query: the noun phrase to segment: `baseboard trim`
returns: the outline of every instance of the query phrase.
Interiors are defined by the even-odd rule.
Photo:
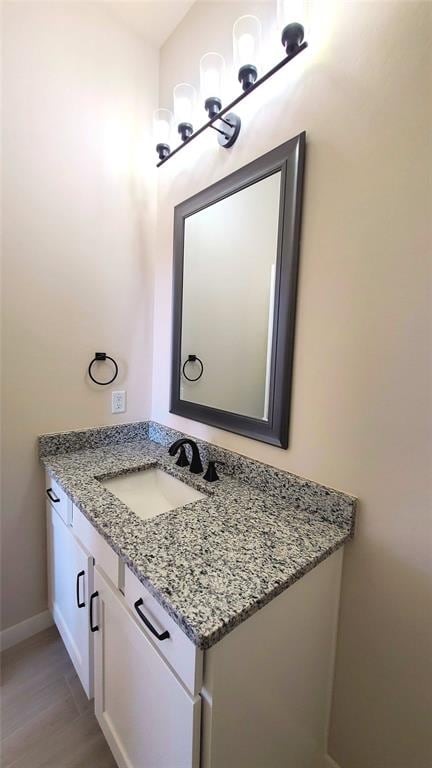
[[[327,754],[324,759],[324,768],[340,768],[340,767],[331,756]]]
[[[1,631],[0,636],[0,647],[2,651],[9,648],[47,628],[53,624],[53,620],[50,611],[47,610],[40,613],[6,629]]]

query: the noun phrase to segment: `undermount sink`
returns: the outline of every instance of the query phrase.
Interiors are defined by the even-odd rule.
[[[151,468],[118,476],[100,481],[102,485],[128,506],[142,519],[150,519],[160,514],[177,508],[194,501],[205,498],[205,495],[167,473],[157,468]]]

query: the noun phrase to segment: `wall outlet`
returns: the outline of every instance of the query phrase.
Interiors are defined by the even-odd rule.
[[[112,391],[112,414],[122,413],[126,412],[126,391]]]

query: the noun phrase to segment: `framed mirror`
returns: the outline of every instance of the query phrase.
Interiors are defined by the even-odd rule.
[[[285,448],[288,444],[297,282],[305,150],[305,132],[178,205],[174,213],[174,262],[172,367],[170,412]]]

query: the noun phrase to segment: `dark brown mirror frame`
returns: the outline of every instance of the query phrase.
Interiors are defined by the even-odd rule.
[[[197,421],[284,448],[288,447],[297,286],[305,155],[306,136],[304,132],[176,206],[174,212],[173,318],[171,394],[170,412]],[[273,334],[269,396],[269,412],[267,421],[241,415],[180,399],[183,275],[185,218],[257,182],[278,171],[281,171],[281,184]]]

